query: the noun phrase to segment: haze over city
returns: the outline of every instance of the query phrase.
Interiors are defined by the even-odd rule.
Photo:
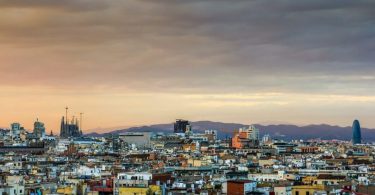
[[[375,45],[374,11],[375,5],[374,1],[294,1],[288,0],[270,1],[195,1],[139,0],[120,1],[82,0],[49,1],[41,0],[26,1],[16,0],[0,0],[0,127],[9,127],[10,123],[18,121],[30,130],[37,117],[44,122],[47,129],[58,133],[65,106],[70,106],[70,115],[78,116],[81,111],[85,113],[84,130],[172,122],[177,118],[185,118],[193,121],[204,120],[250,124],[258,123],[319,124],[324,123],[349,127],[354,119],[360,119],[363,126],[374,128],[375,93],[374,89],[375,79],[374,53]]]

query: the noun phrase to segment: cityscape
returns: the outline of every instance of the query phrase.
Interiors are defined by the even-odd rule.
[[[61,122],[60,134],[47,133],[44,123],[36,119],[33,130],[28,132],[19,122],[10,124],[10,128],[0,130],[1,178],[0,193],[5,194],[166,194],[257,194],[282,195],[371,194],[375,193],[375,168],[373,164],[374,144],[362,142],[360,122],[353,120],[351,140],[323,140],[319,139],[287,141],[273,138],[267,134],[261,136],[262,130],[252,125],[232,130],[232,136],[222,139],[218,135],[218,130],[212,129],[196,132],[190,121],[178,119],[170,126],[170,132],[136,131],[128,131],[100,136],[86,136],[82,127],[82,114],[79,120],[73,116],[69,119],[68,106]]]
[[[0,0],[0,195],[375,195],[375,0]]]

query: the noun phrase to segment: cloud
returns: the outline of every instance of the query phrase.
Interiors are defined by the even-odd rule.
[[[222,106],[226,108],[248,106],[260,112],[260,108],[270,111],[272,106],[279,107],[281,113],[303,105],[305,98],[314,97],[317,103],[322,105],[330,99],[341,99],[351,105],[350,110],[362,112],[354,106],[366,107],[375,94],[374,86],[375,60],[375,23],[375,1],[323,0],[308,1],[276,0],[179,0],[175,1],[163,0],[130,0],[126,1],[110,0],[62,0],[58,1],[36,0],[0,0],[0,88],[30,89],[43,88],[44,95],[58,93],[71,95],[84,93],[86,98],[104,93],[117,94],[149,93],[154,94],[163,93],[170,94],[167,99],[186,97],[186,95],[203,96],[207,99],[197,101],[194,105],[197,113],[201,105]],[[340,115],[343,111],[336,105],[329,104],[331,112]],[[233,97],[233,94],[251,94],[254,99],[248,100],[244,97]],[[284,96],[254,96],[254,94],[287,94]],[[294,96],[298,96],[294,104],[288,100]],[[266,111],[258,117],[267,116]],[[143,100],[155,98],[151,95]],[[300,111],[299,115],[309,117]],[[237,116],[233,110],[231,116]],[[271,120],[280,120],[275,117]]]

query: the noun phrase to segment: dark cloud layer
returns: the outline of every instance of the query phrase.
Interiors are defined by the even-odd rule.
[[[3,61],[0,66],[0,82],[5,85],[40,85],[89,87],[106,86],[154,91],[164,90],[177,91],[193,91],[197,92],[216,91],[246,92],[251,91],[276,91],[314,93],[342,93],[375,94],[371,86],[375,83],[375,67],[373,63],[375,59],[375,1],[323,0],[307,1],[280,0],[276,1],[264,0],[243,1],[213,0],[200,1],[138,0],[123,1],[77,0],[53,1],[41,0],[14,0],[0,1],[0,57]]]

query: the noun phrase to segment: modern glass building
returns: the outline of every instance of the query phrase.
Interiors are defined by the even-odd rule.
[[[353,135],[352,140],[353,144],[361,144],[361,129],[360,124],[358,120],[354,120],[352,128],[352,131]]]

